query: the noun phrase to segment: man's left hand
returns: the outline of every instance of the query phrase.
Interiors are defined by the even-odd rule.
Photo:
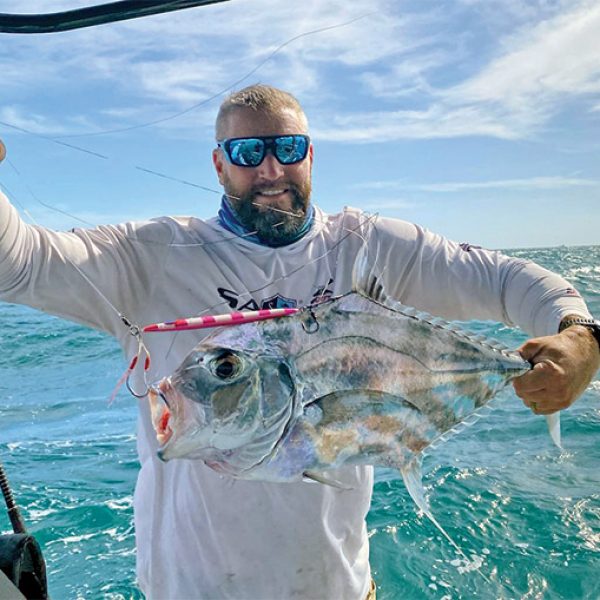
[[[518,350],[525,360],[529,361],[534,366],[531,371],[513,381],[515,392],[531,410],[537,414],[546,415],[567,408],[584,392],[600,366],[600,350],[596,341],[589,329],[581,326],[572,326],[556,335],[531,339],[521,346]]]

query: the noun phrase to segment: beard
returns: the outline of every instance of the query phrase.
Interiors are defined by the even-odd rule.
[[[283,209],[276,206],[258,202],[257,197],[266,187],[254,187],[245,192],[240,192],[234,188],[229,180],[224,180],[224,191],[239,221],[248,232],[255,232],[260,241],[268,245],[284,245],[296,240],[305,223],[310,202],[311,188],[310,180],[301,186],[288,182],[277,184],[278,188],[285,187],[291,197],[291,207]]]

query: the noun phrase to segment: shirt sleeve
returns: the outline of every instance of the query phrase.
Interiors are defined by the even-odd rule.
[[[451,241],[413,224],[393,219],[379,218],[373,232],[376,250],[376,267],[391,295],[406,304],[447,319],[466,320],[476,319],[503,322],[510,326],[518,326],[530,335],[539,336],[555,334],[562,319],[569,314],[590,317],[584,301],[576,290],[563,278],[530,261],[507,256],[501,253]]]
[[[151,297],[154,283],[153,274],[164,261],[171,234],[167,223],[154,222],[136,223],[60,232],[26,224],[4,196],[0,192],[0,297],[5,301],[23,304],[114,334],[124,329],[120,316],[134,314],[139,306]]]

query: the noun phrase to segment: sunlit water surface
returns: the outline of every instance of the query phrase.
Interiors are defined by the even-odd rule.
[[[424,482],[435,516],[472,561],[467,563],[424,516],[419,515],[395,472],[378,470],[372,507],[368,520],[372,565],[380,599],[465,598],[600,599],[600,381],[595,380],[581,400],[562,415],[564,453],[557,450],[549,440],[543,419],[532,415],[511,392],[504,395],[490,415],[437,449],[424,463]],[[132,519],[132,496],[138,466],[135,449],[136,406],[123,392],[110,408],[107,400],[125,365],[115,341],[95,332],[18,306],[0,304],[2,354],[0,358],[0,453],[25,519],[44,550],[52,598],[142,598],[135,585],[135,555]],[[600,246],[511,251],[513,255],[530,258],[566,277],[584,296],[593,313],[600,317]],[[521,333],[491,323],[473,323],[469,326],[515,347],[525,338]],[[1,516],[0,531],[9,532],[8,519]],[[489,582],[471,566],[476,563]]]

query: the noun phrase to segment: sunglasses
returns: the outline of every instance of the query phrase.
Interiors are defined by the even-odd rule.
[[[306,158],[310,143],[310,138],[305,135],[295,134],[293,135],[261,136],[242,138],[231,138],[216,142],[217,146],[223,150],[227,159],[231,164],[242,167],[257,167],[262,163],[269,149],[281,165],[289,165],[297,163]]]

